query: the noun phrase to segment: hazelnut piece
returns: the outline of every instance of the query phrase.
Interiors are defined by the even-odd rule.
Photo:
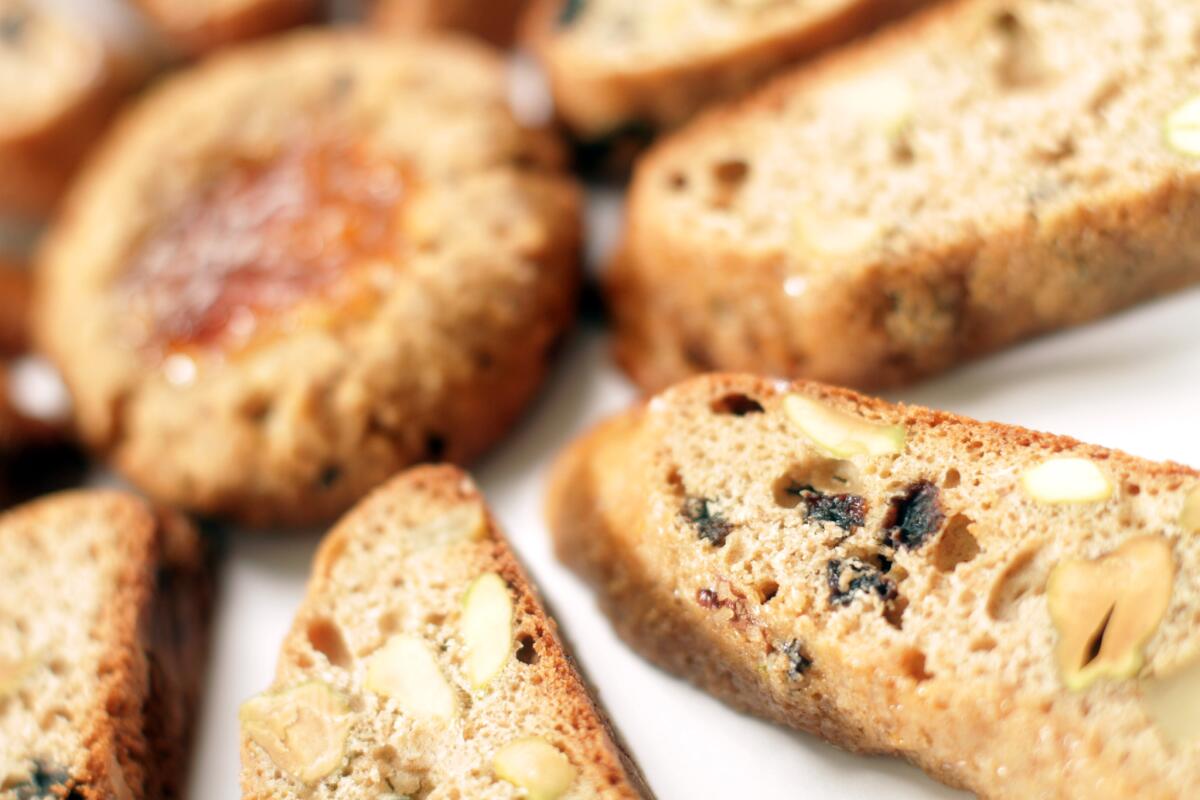
[[[496,776],[525,790],[530,800],[555,800],[567,791],[575,777],[575,770],[565,755],[557,748],[540,738],[530,737],[513,741],[498,751],[493,760],[493,768]]]
[[[1169,743],[1176,745],[1185,745],[1200,738],[1200,659],[1167,675],[1146,681],[1143,688],[1143,704],[1148,714],[1154,721],[1160,732]]]
[[[1041,502],[1055,504],[1100,502],[1106,500],[1112,495],[1113,485],[1092,460],[1077,457],[1052,458],[1026,471],[1021,478],[1023,488],[1029,496]]]
[[[1055,566],[1047,581],[1047,600],[1050,615],[1059,636],[1056,655],[1063,682],[1072,691],[1082,691],[1100,678],[1124,679],[1134,676],[1143,666],[1143,647],[1159,625],[1167,609],[1174,577],[1173,555],[1168,541],[1161,536],[1142,536],[1128,540],[1115,550],[1096,560],[1067,560]]]
[[[246,735],[264,750],[276,765],[305,785],[314,785],[342,765],[352,722],[349,708],[344,698],[324,683],[310,682],[289,689],[257,696],[243,703],[239,712],[239,720]]]
[[[792,394],[784,398],[784,409],[789,418],[797,425],[818,448],[835,457],[842,458],[858,455],[882,456],[904,452],[906,435],[905,426],[877,424],[829,407],[802,395]]]
[[[497,573],[485,573],[476,579],[465,593],[461,624],[461,631],[466,651],[466,670],[473,689],[485,687],[502,669],[508,660],[513,648],[513,634],[512,630],[513,606],[506,582]]]
[[[1200,156],[1200,94],[1181,104],[1166,117],[1164,128],[1165,137],[1169,146],[1180,154],[1193,157]]]
[[[450,719],[458,713],[458,700],[452,688],[444,676],[430,647],[424,640],[412,636],[398,635],[392,637],[367,660],[365,686],[368,691],[396,700],[404,712],[415,717],[441,719]]]
[[[1186,532],[1200,532],[1200,485],[1191,490],[1185,498],[1179,519],[1180,527]]]

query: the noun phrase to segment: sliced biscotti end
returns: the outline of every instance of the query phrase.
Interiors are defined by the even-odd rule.
[[[207,554],[192,526],[180,517],[151,509],[141,500],[119,492],[89,491],[54,495],[0,516],[0,797],[73,797],[93,800],[177,797],[186,775],[186,750],[205,648],[210,589]]]
[[[914,407],[891,405],[836,388],[715,374],[681,383],[601,427],[567,451],[554,472],[547,513],[561,557],[593,583],[620,633],[654,661],[689,678],[736,706],[823,736],[851,749],[904,755],[938,778],[991,797],[1189,795],[1198,789],[1200,639],[1195,635],[1200,567],[1200,472],[1179,465],[1155,463],[1065,438]]]
[[[641,162],[631,190],[626,241],[611,282],[623,360],[653,389],[703,370],[744,370],[867,387],[899,384],[1038,333],[1090,320],[1142,299],[1187,285],[1200,277],[1200,241],[1195,224],[1200,171],[1194,131],[1200,75],[1196,41],[1200,7],[1171,0],[1061,3],[1051,0],[984,0],[944,4],[785,76],[744,101],[716,110],[663,142]],[[1097,46],[1114,57],[1094,59]]]
[[[326,537],[315,559],[307,598],[284,645],[274,686],[241,707],[244,797],[344,798],[442,795],[478,798],[630,798],[649,796],[565,652],[557,632],[470,479],[458,469],[440,466],[412,469],[370,495]]]

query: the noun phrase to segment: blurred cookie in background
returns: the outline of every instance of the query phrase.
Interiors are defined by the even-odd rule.
[[[315,21],[322,7],[318,0],[134,0],[152,23],[173,45],[192,55],[199,55],[230,44],[276,33],[295,26]]]
[[[81,451],[69,441],[69,402],[64,388],[51,367],[45,362],[28,355],[28,320],[30,289],[27,272],[14,265],[0,261],[0,509],[46,492],[78,484],[86,472],[86,460]]]
[[[488,48],[462,40],[397,38],[352,31],[304,32],[227,51],[163,82],[128,112],[73,190],[39,260],[36,332],[39,346],[56,361],[73,393],[82,436],[138,486],[162,501],[255,524],[308,524],[331,518],[404,466],[423,461],[469,462],[505,434],[541,386],[557,342],[573,318],[579,280],[580,198],[576,183],[563,171],[564,147],[549,131],[522,127],[508,109],[505,60]]]
[[[153,48],[138,42],[136,27],[115,19],[99,2],[73,4],[54,0],[0,0],[0,215],[36,220],[50,213],[88,149],[109,122],[121,102],[146,79],[158,55]]]
[[[378,29],[390,31],[412,31],[426,29],[450,29],[472,34],[499,46],[506,46],[512,43],[522,12],[528,4],[528,0],[413,0],[374,0],[370,7],[369,23]]]

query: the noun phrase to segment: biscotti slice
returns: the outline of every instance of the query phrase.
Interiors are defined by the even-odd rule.
[[[1200,276],[1200,156],[1195,129],[1200,91],[1200,5],[1188,0],[971,0],[942,6],[781,80],[744,102],[727,107],[671,138],[641,164],[630,195],[627,234],[608,283],[617,323],[619,359],[641,386],[653,390],[694,372],[727,369],[818,379],[843,385],[876,387],[907,382],[1039,333],[1092,320],[1141,300],[1191,284]]]
[[[193,528],[179,517],[157,513],[132,496],[116,492],[94,491],[55,495],[0,516],[0,799],[13,800],[72,798],[79,800],[162,800],[179,797],[185,776],[190,725],[204,660],[210,588],[205,551]]]
[[[0,213],[33,220],[50,212],[83,156],[110,119],[119,104],[145,76],[151,63],[143,53],[131,53],[129,37],[118,35],[82,11],[69,11],[61,4],[32,0],[0,0]]]
[[[370,495],[327,536],[316,556],[307,597],[283,646],[274,686],[241,706],[243,797],[259,800],[457,797],[487,800],[527,797],[539,800],[649,797],[638,772],[621,748],[562,645],[556,629],[468,476],[451,466],[429,466],[407,471]]]
[[[200,55],[226,45],[272,34],[303,23],[315,21],[321,6],[319,0],[135,0],[152,23],[175,45],[191,55]]]
[[[531,401],[551,365],[555,346],[573,319],[579,281],[580,196],[554,132],[520,125],[508,104],[505,60],[486,45],[449,37],[396,37],[357,31],[317,29],[228,49],[160,83],[124,115],[76,182],[40,253],[34,337],[60,368],[75,399],[81,435],[143,490],[163,502],[252,524],[314,524],[328,522],[399,470],[423,461],[466,463],[500,440]]]
[[[520,17],[529,0],[490,0],[483,2],[476,0],[374,0],[370,10],[370,24],[386,31],[456,30],[472,34],[500,46],[511,44]]]
[[[615,137],[631,129],[653,129],[677,126],[709,102],[745,91],[785,66],[842,43],[930,1],[922,0],[754,0],[733,3],[724,0],[536,0],[526,24],[529,41],[548,74],[558,112],[565,122],[584,140]]]
[[[649,658],[737,707],[815,734],[856,752],[903,755],[939,779],[989,798],[1187,798],[1200,796],[1200,633],[1200,472],[1179,465],[1154,463],[1061,437],[909,406],[898,406],[820,385],[721,374],[687,380],[607,423],[568,450],[555,469],[547,514],[561,558],[593,583],[618,632]]]

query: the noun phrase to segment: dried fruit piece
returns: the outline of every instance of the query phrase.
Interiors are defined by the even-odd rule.
[[[352,721],[349,708],[344,698],[327,685],[319,682],[310,682],[282,691],[263,694],[246,701],[239,710],[239,720],[246,735],[263,749],[277,766],[306,785],[314,785],[342,765]]]
[[[684,502],[681,511],[682,515],[697,528],[699,537],[717,547],[722,547],[733,526],[712,508],[712,501],[698,497],[687,497]]]
[[[506,582],[496,573],[485,573],[474,581],[465,593],[461,629],[466,651],[466,670],[472,687],[476,689],[484,687],[503,669],[513,651],[513,605]]]
[[[885,576],[882,569],[856,558],[852,558],[844,561],[835,559],[827,563],[827,583],[830,589],[830,601],[832,605],[849,605],[860,592],[878,595],[885,603],[897,598],[897,590],[895,584]]]
[[[574,780],[575,770],[565,755],[552,745],[540,738],[531,737],[513,741],[498,751],[492,763],[496,776],[525,790],[530,800],[555,800],[566,792]]]
[[[1113,485],[1095,463],[1088,459],[1077,457],[1065,457],[1047,460],[1025,472],[1021,479],[1025,491],[1036,500],[1047,503],[1087,503],[1107,500],[1112,495]]]
[[[1178,107],[1167,116],[1164,127],[1166,140],[1171,148],[1183,155],[1200,157],[1200,95],[1190,99]]]
[[[907,549],[916,549],[941,528],[945,518],[940,499],[940,490],[930,481],[920,481],[910,487],[906,494],[895,498],[891,502],[891,508],[886,524],[886,542],[893,547],[903,547]]]
[[[889,455],[904,452],[906,433],[904,426],[876,424],[838,410],[830,408],[803,395],[794,394],[786,397],[783,404],[785,412],[794,423],[799,426],[811,441],[828,454],[841,458],[857,455]]]
[[[484,536],[487,530],[486,514],[481,503],[465,503],[449,508],[437,516],[410,529],[406,538],[413,550],[418,550],[433,547],[443,547],[462,541],[475,541]]]
[[[806,653],[799,640],[791,639],[781,647],[781,651],[789,665],[788,671],[789,677],[795,679],[804,675],[813,666],[813,659]]]
[[[458,701],[454,691],[442,673],[433,651],[425,641],[413,636],[397,635],[389,639],[385,645],[374,653],[368,661],[365,682],[367,690],[396,700],[405,713],[422,718],[450,719],[458,713]]]
[[[1200,532],[1200,486],[1196,486],[1186,497],[1179,518],[1179,523],[1184,532]]]
[[[80,796],[76,794],[66,794],[71,777],[64,768],[52,765],[40,759],[35,759],[29,767],[28,772],[6,777],[4,772],[0,772],[0,788],[10,791],[15,800],[43,800],[65,796],[69,799]]]
[[[805,520],[813,522],[831,522],[846,531],[851,532],[864,524],[867,508],[866,500],[861,496],[853,494],[826,494],[809,485],[786,489],[787,493],[798,496],[805,505]]]
[[[1200,739],[1200,659],[1166,676],[1147,681],[1143,688],[1143,699],[1146,710],[1166,739],[1173,744],[1184,745]]]
[[[1174,564],[1171,548],[1166,539],[1158,536],[1144,536],[1128,540],[1117,549],[1097,560],[1070,560],[1056,564],[1047,581],[1047,601],[1050,615],[1059,635],[1057,658],[1064,684],[1071,690],[1083,690],[1100,678],[1122,679],[1134,676],[1143,664],[1143,647],[1160,623],[1167,609],[1174,578]]]

